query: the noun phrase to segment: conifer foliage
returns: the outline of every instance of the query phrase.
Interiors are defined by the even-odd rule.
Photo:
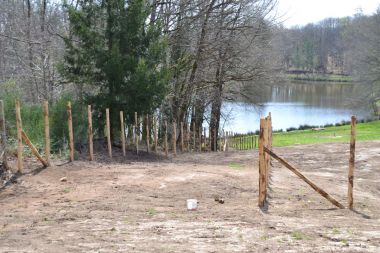
[[[69,33],[65,40],[66,47],[64,64],[61,69],[65,77],[73,83],[93,85],[94,94],[86,94],[87,101],[93,104],[95,109],[103,112],[106,107],[112,108],[111,113],[111,120],[118,121],[118,111],[123,110],[127,116],[127,120],[132,121],[132,115],[135,111],[141,114],[153,112],[160,104],[166,95],[169,72],[165,63],[167,47],[165,39],[161,32],[160,25],[156,22],[147,22],[151,10],[148,4],[143,0],[98,0],[88,1],[78,1],[78,6],[66,5],[69,19]]]

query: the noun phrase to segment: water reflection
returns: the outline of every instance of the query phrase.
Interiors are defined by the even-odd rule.
[[[243,133],[259,129],[259,118],[271,112],[273,119],[273,129],[286,129],[290,127],[297,127],[304,124],[321,126],[327,124],[350,120],[351,115],[355,115],[360,119],[366,119],[371,117],[372,110],[367,106],[359,106],[358,100],[355,100],[360,96],[362,89],[360,85],[344,83],[290,83],[292,84],[278,85],[269,88],[259,100],[263,103],[261,107],[238,103],[225,103],[223,108],[224,116],[227,120],[223,122],[226,130]]]

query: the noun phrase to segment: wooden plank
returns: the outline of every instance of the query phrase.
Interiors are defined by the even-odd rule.
[[[344,206],[332,197],[326,192],[315,184],[309,179],[305,176],[297,169],[293,166],[291,165],[282,158],[278,156],[273,152],[266,147],[264,147],[264,151],[270,155],[279,162],[294,173],[295,174],[304,181],[310,186],[318,193],[325,198],[334,205],[344,210]]]
[[[123,156],[125,157],[126,155],[126,148],[125,131],[124,119],[124,115],[123,111],[120,111],[120,128],[121,140]]]
[[[112,151],[111,136],[110,121],[109,108],[106,108],[106,129],[107,137],[108,151],[109,157],[112,158]]]
[[[258,204],[260,208],[263,208],[265,204],[266,196],[265,197],[266,192],[265,188],[266,186],[266,181],[265,183],[266,178],[265,173],[265,167],[266,165],[264,153],[265,138],[266,120],[262,117],[260,120],[259,151],[259,195]]]
[[[44,121],[45,145],[45,154],[47,165],[48,166],[50,166],[50,139],[49,120],[49,110],[48,101],[45,101],[44,104]]]
[[[68,122],[69,140],[69,161],[72,162],[74,161],[74,148],[73,133],[72,116],[72,110],[71,103],[70,100],[67,104],[67,108]]]
[[[165,131],[164,140],[165,152],[165,156],[168,157],[168,140],[167,131],[168,127],[167,120],[165,120]]]
[[[22,138],[29,147],[31,150],[33,155],[35,155],[40,162],[45,166],[43,167],[47,167],[49,166],[46,160],[45,161],[41,155],[40,155],[38,151],[32,143],[28,137],[23,130],[21,131],[22,137]]]
[[[354,177],[355,159],[355,155],[356,135],[356,117],[352,115],[351,120],[351,131],[350,150],[349,166],[348,179],[348,205],[349,209],[353,209],[353,185]]]
[[[147,114],[146,117],[146,137],[147,153],[151,152],[150,151],[150,135],[149,120],[149,114]]]
[[[88,136],[89,154],[89,160],[92,161],[94,160],[93,149],[93,133],[92,116],[92,112],[91,105],[88,105],[88,111],[87,109],[88,115]]]
[[[5,169],[9,169],[9,167],[7,163],[6,150],[7,142],[6,129],[5,116],[4,109],[4,105],[3,100],[0,100],[0,136],[1,140],[0,144],[3,150],[2,149],[2,153],[0,156],[0,160],[1,158],[3,162],[3,166]]]
[[[16,105],[15,103],[16,109],[16,119],[17,137],[17,143],[18,141],[17,150],[17,168],[18,172],[22,172],[23,168],[23,152],[22,133],[22,124],[21,113],[20,104],[19,100],[16,100]]]

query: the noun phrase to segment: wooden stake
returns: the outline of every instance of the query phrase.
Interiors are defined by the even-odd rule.
[[[17,166],[18,172],[22,172],[23,168],[23,152],[22,133],[22,124],[21,113],[20,104],[19,100],[16,100],[16,119],[17,137],[18,144],[17,147]]]
[[[168,144],[167,131],[168,127],[167,120],[165,120],[165,134],[164,138],[165,152],[165,156],[168,157]]]
[[[146,118],[146,137],[147,153],[151,152],[150,151],[150,135],[149,120],[149,116],[147,113]]]
[[[176,121],[174,121],[173,124],[173,133],[172,137],[173,145],[173,153],[175,157],[176,155],[176,140],[177,136],[176,131],[177,124],[176,126]]]
[[[0,136],[1,140],[0,144],[3,150],[1,151],[3,151],[2,156],[0,153],[0,161],[2,158],[4,168],[7,169],[9,168],[7,163],[6,150],[7,143],[6,130],[5,120],[4,105],[3,100],[0,100]]]
[[[126,146],[125,133],[124,116],[123,111],[120,111],[120,121],[121,133],[120,131],[121,136],[122,150],[124,158],[126,155]]]
[[[214,137],[214,151],[217,152],[217,133],[215,127],[214,129],[214,133],[213,131]]]
[[[206,146],[207,139],[206,136],[206,129],[204,126],[203,130],[204,136],[203,141],[204,147],[204,151],[207,151]]]
[[[88,105],[88,111],[87,109],[88,115],[88,136],[89,154],[89,160],[92,161],[94,160],[93,149],[93,134],[92,117],[92,112],[91,105]]]
[[[191,133],[190,129],[190,125],[186,122],[186,149],[189,153],[190,151],[190,133]]]
[[[352,115],[351,120],[351,131],[350,150],[349,168],[348,179],[348,205],[349,209],[353,209],[353,185],[354,177],[355,159],[355,155],[356,135],[356,117]]]
[[[106,127],[107,137],[108,151],[109,157],[112,158],[112,149],[111,138],[110,121],[109,108],[106,108]]]
[[[157,124],[158,126],[157,121],[159,120],[155,119],[154,122],[154,149],[155,153],[157,153],[158,141],[158,133]]]
[[[265,204],[266,198],[266,188],[265,190],[266,184],[266,177],[265,173],[266,169],[266,164],[265,157],[264,146],[266,142],[265,140],[266,132],[265,134],[266,129],[266,125],[267,121],[263,118],[261,118],[260,121],[260,129],[259,150],[259,202],[258,204],[260,208],[263,208]]]
[[[21,130],[22,136],[22,137],[27,145],[28,145],[32,152],[37,158],[44,166],[44,167],[48,167],[49,166],[48,164],[39,153],[38,151],[32,143],[28,137],[23,130],[22,132]]]
[[[184,152],[184,135],[183,126],[183,122],[181,122],[180,125],[180,130],[181,146],[181,152]]]
[[[198,144],[199,147],[198,148],[199,152],[202,152],[202,125],[201,127],[200,125],[198,134],[199,136],[199,144],[198,142],[199,146]]]
[[[138,121],[137,112],[135,112],[135,138],[136,152],[137,156],[139,152],[138,148],[139,144],[139,134]]]
[[[209,148],[209,152],[213,151],[212,150],[212,137],[211,139],[212,135],[212,131],[210,125],[209,127],[209,142],[208,140],[209,144],[208,142]]]
[[[49,116],[48,101],[45,101],[44,104],[44,119],[45,145],[45,154],[46,158],[47,166],[50,166],[50,138],[49,121]]]
[[[278,156],[266,147],[264,147],[264,151],[270,155],[275,159],[278,161],[304,181],[309,185],[317,192],[322,196],[332,203],[334,205],[344,210],[344,206],[337,201],[322,189],[316,185],[309,179],[300,172],[300,171],[280,157]]]
[[[193,149],[195,153],[196,147],[196,133],[195,122],[193,122]]]
[[[69,153],[70,153],[69,157],[69,161],[72,162],[74,161],[74,147],[73,134],[72,117],[72,111],[71,104],[70,100],[67,104],[67,109],[68,121],[69,139]]]

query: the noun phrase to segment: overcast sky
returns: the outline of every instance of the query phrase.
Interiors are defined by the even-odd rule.
[[[328,17],[340,17],[351,16],[358,12],[358,8],[362,10],[364,14],[373,14],[377,9],[380,4],[380,0],[278,0],[279,4],[278,9],[278,14],[286,27],[290,27],[296,25],[304,25],[316,22]]]

